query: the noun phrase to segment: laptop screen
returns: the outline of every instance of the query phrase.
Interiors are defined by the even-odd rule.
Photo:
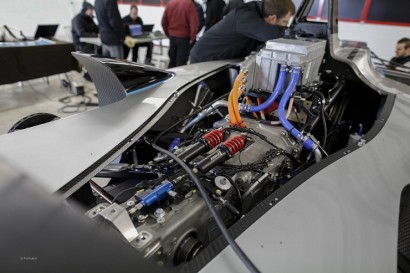
[[[58,24],[54,24],[56,25],[38,25],[34,36],[35,39],[42,37],[45,38],[52,38],[54,37],[58,27]]]
[[[143,34],[142,25],[140,24],[130,24],[129,27],[129,31],[131,36],[139,36]]]
[[[152,32],[154,27],[154,24],[146,24],[145,26],[145,24],[142,26],[143,32],[148,32],[146,33],[151,32]]]

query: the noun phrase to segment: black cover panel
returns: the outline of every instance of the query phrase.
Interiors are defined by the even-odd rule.
[[[71,56],[71,52],[74,51],[74,47],[72,43],[58,42],[56,44],[52,45],[29,46],[21,47],[0,47],[0,84],[5,84],[34,79],[79,69],[77,61]]]

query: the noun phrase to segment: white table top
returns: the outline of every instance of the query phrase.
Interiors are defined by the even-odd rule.
[[[167,37],[162,33],[158,34],[150,33],[152,34],[148,37],[140,38],[135,38],[131,37],[131,38],[136,44],[141,43],[152,42],[150,41],[166,39]],[[102,44],[100,37],[80,37],[80,42],[101,46]]]

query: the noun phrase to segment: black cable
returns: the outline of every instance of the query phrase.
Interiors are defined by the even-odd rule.
[[[160,137],[161,137],[167,132],[178,125],[185,121],[185,120],[190,118],[199,113],[205,108],[207,108],[213,104],[215,102],[224,98],[228,96],[228,94],[225,94],[210,102],[204,106],[198,109],[189,115],[180,120],[169,127],[158,134],[156,138],[154,139],[153,143],[156,143]]]
[[[144,180],[137,182],[138,183],[134,186],[127,188],[123,190],[119,193],[113,198],[112,202],[114,202],[123,194],[131,190],[137,190],[147,188],[154,188],[162,181],[168,179],[169,175],[166,175],[166,176],[153,179],[149,180]]]
[[[237,203],[238,208],[237,208],[241,216],[242,214],[242,195],[238,187],[234,182],[231,177],[223,175],[221,175],[229,181],[234,189],[237,196],[238,202],[237,201],[238,205]]]
[[[87,111],[87,105],[88,107],[91,103],[91,98],[87,96],[82,96],[82,101],[79,102],[74,104],[70,104],[71,102],[71,98],[76,97],[78,97],[76,95],[73,95],[65,97],[59,99],[59,102],[61,102],[66,105],[58,109],[58,112],[61,113],[74,113],[83,112]],[[74,110],[68,110],[66,109],[71,109],[74,108]],[[83,109],[80,108],[83,107]]]
[[[201,183],[198,178],[192,171],[188,165],[187,165],[173,153],[166,150],[153,143],[152,147],[159,152],[163,153],[167,155],[180,165],[187,173],[191,178],[199,191],[216,223],[221,231],[223,236],[228,243],[239,258],[248,269],[250,272],[254,272],[256,273],[260,272],[239,246],[232,237],[227,229],[224,224],[222,220],[216,211],[205,189]]]
[[[327,140],[327,126],[325,114],[325,101],[326,101],[324,96],[323,93],[316,91],[311,92],[321,97],[322,100],[321,103],[322,106],[321,113],[323,125],[324,136],[323,137],[321,146],[324,147],[325,147]]]
[[[323,124],[323,132],[324,130],[322,142],[321,146],[324,147],[325,147],[327,140],[327,126],[325,114],[324,106],[322,106],[321,112]]]
[[[9,26],[5,25],[3,26],[6,31],[15,39],[18,41],[18,39],[14,34],[8,27]]]
[[[137,185],[123,190],[119,193],[112,199],[112,203],[116,202],[119,197],[126,192],[130,191],[131,190],[136,190],[138,188],[139,184]]]
[[[299,129],[301,126],[301,122],[297,111],[298,111],[295,107],[294,112],[295,116],[297,120],[298,126]]]

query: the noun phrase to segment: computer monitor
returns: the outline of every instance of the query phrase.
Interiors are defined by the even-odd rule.
[[[54,37],[56,32],[59,25],[57,24],[53,24],[51,25],[38,25],[34,36],[34,39],[37,39],[41,37],[51,39]]]

